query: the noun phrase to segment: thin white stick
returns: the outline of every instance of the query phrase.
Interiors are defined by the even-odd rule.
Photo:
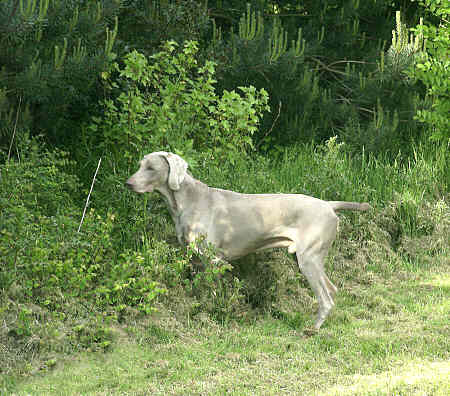
[[[101,159],[100,157],[97,168],[92,181],[91,186],[86,202],[83,213],[82,218],[79,225],[78,232],[80,232],[81,227],[84,220],[85,215],[89,201],[91,193],[92,192],[96,177],[97,174],[101,163]]]
[[[9,161],[10,159],[11,152],[16,132],[16,129],[18,121],[19,113],[21,105],[22,97],[19,97],[19,103],[16,115],[16,118],[14,126],[13,133],[11,140],[9,149],[8,154],[7,160]],[[20,163],[20,158],[19,161]]]

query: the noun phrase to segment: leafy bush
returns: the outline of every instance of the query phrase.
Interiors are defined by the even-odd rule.
[[[416,37],[420,37],[427,41],[426,48],[422,53],[422,57],[418,61],[415,68],[409,71],[410,76],[420,81],[425,85],[431,105],[427,108],[422,109],[417,112],[417,119],[427,125],[430,131],[429,137],[434,140],[440,140],[448,143],[450,136],[450,120],[448,115],[450,111],[450,63],[448,51],[450,44],[450,24],[449,19],[450,11],[450,7],[446,1],[442,2],[438,0],[421,0],[420,3],[438,20],[438,24],[420,24],[414,29]]]
[[[16,299],[23,302],[30,301],[56,311],[62,298],[91,298],[100,306],[106,307],[110,306],[119,311],[124,304],[134,306],[143,311],[151,312],[155,298],[165,291],[152,279],[153,272],[137,253],[131,251],[117,252],[114,229],[116,216],[112,213],[103,216],[91,210],[86,217],[80,232],[77,231],[82,212],[72,199],[78,195],[79,184],[76,178],[66,173],[64,169],[69,164],[66,153],[38,149],[38,141],[32,141],[28,151],[21,154],[21,161],[8,161],[1,166],[0,219],[0,253],[3,270],[0,275],[0,288],[14,294]]]
[[[221,97],[216,94],[214,88],[215,65],[210,60],[201,65],[197,61],[198,46],[196,42],[188,41],[179,52],[177,42],[169,41],[164,44],[162,51],[148,58],[134,50],[124,58],[124,67],[114,66],[120,75],[116,81],[110,75],[104,74],[110,88],[120,91],[118,98],[104,101],[105,116],[96,118],[89,128],[92,133],[101,137],[100,145],[105,152],[111,153],[116,164],[120,164],[123,158],[134,159],[140,155],[142,150],[155,151],[164,149],[182,154],[186,157],[194,157],[201,152],[211,159],[218,158],[232,161],[245,150],[252,147],[252,135],[256,130],[262,113],[270,108],[267,106],[268,96],[264,88],[258,91],[253,87],[239,87],[243,96],[234,91],[224,91]]]
[[[236,318],[240,312],[246,309],[246,306],[241,282],[232,272],[233,266],[228,262],[217,258],[215,247],[206,243],[201,237],[189,245],[187,251],[190,261],[194,263],[191,272],[191,279],[184,279],[185,289],[190,296],[194,298],[190,314],[195,315],[201,312],[210,314],[215,319],[222,322],[232,318]],[[203,254],[200,256],[196,254],[198,245],[201,245]]]

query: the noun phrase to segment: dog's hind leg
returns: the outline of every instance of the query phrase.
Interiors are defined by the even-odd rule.
[[[333,298],[337,291],[336,287],[329,279],[325,273],[324,268],[324,259],[328,250],[328,246],[314,251],[316,249],[308,249],[304,250],[298,249],[296,252],[299,269],[306,278],[318,301],[318,309],[317,318],[314,326],[315,330],[318,330],[324,322],[334,306],[334,302]]]

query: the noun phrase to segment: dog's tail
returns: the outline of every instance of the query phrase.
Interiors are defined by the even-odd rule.
[[[344,201],[328,201],[328,202],[334,211],[343,210],[352,210],[365,211],[371,209],[371,206],[367,203],[348,202]]]

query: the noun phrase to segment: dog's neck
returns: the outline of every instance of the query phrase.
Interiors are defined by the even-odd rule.
[[[160,188],[155,189],[165,198],[166,203],[171,214],[173,218],[177,217],[180,210],[178,203],[178,202],[175,196],[175,192],[166,186],[164,186]]]
[[[184,203],[189,202],[198,202],[198,198],[196,196],[196,189],[200,186],[208,187],[191,176],[187,174],[180,186],[179,190],[172,190],[166,185],[156,189],[157,191],[161,193],[167,202],[168,208],[175,225],[178,240],[180,244],[184,244],[186,241],[186,237],[184,234],[189,230],[182,226],[182,222],[181,218],[185,210],[185,206]]]
[[[168,187],[167,184],[157,189],[164,197],[168,205],[169,210],[176,224],[178,219],[181,216],[184,210],[184,202],[191,202],[194,192],[196,184],[203,184],[188,174],[186,174],[185,178],[181,184],[179,190],[173,190]]]

